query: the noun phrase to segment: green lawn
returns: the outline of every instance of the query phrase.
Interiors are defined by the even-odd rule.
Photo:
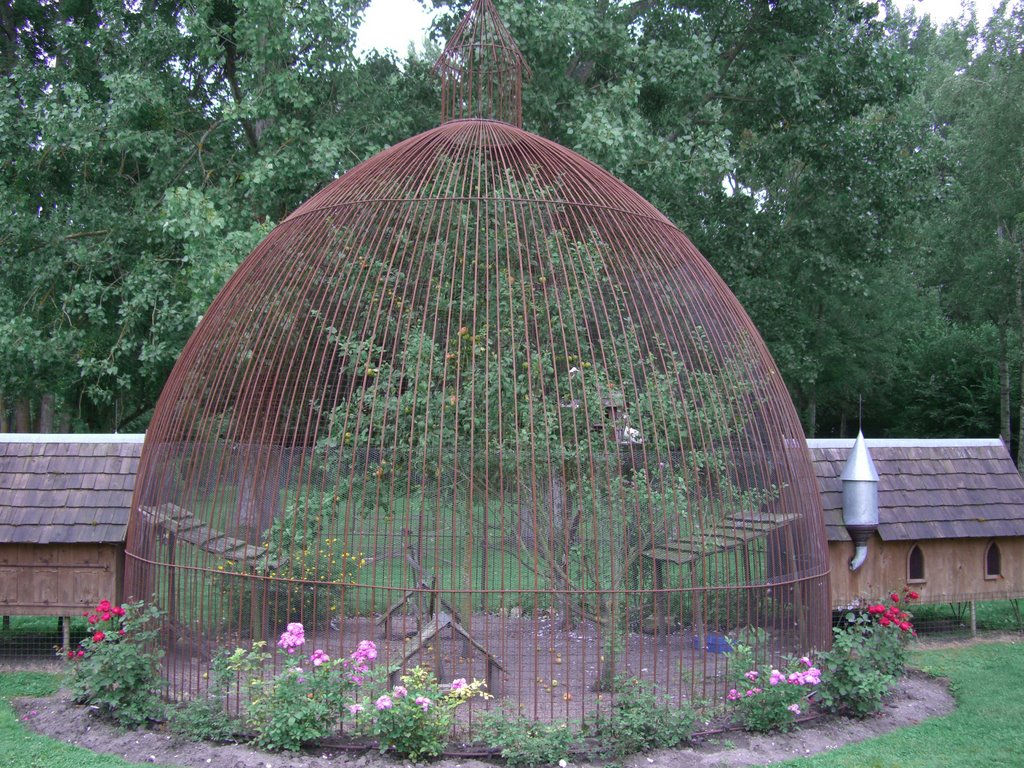
[[[976,605],[976,616],[977,628],[982,631],[1016,632],[1022,630],[1021,617],[1015,609],[1015,605],[1020,605],[1019,601],[999,600],[1001,601],[979,601]],[[970,616],[968,603],[953,604],[914,605],[913,610],[915,627],[927,631],[928,623],[941,622],[947,626],[961,623],[963,632],[969,632]]]
[[[989,768],[1017,768],[1024,750],[1024,685],[1024,643],[1010,642],[973,645],[947,649],[913,651],[910,658],[915,667],[950,679],[959,706],[953,714],[841,749],[782,764],[794,768],[890,768],[931,768],[935,766],[985,766]],[[0,674],[0,763],[9,768],[121,768],[132,765],[118,758],[102,756],[30,733],[16,719],[5,699],[18,695],[45,695],[56,689],[59,679],[53,674],[23,672]]]
[[[953,714],[834,751],[782,764],[794,768],[922,768],[968,766],[984,766],[988,768],[1019,768],[1024,752],[1024,689],[1020,684],[1024,679],[1024,643],[1012,642],[971,645],[941,650],[916,651],[911,654],[911,663],[916,667],[951,680],[951,689],[957,701],[957,709]]]
[[[124,768],[128,766],[138,765],[113,756],[98,755],[90,751],[31,733],[18,721],[12,708],[6,701],[11,696],[43,696],[54,692],[59,686],[59,677],[54,674],[35,672],[0,673],[0,764],[8,768]]]

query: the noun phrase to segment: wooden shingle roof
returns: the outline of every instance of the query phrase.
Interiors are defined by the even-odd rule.
[[[976,538],[1024,536],[1024,482],[1000,439],[930,440],[868,439],[867,445],[879,475],[879,535],[884,540],[923,540],[941,538]],[[807,440],[822,496],[828,541],[849,541],[849,536],[842,522],[842,484],[840,477],[854,440]]]
[[[0,435],[0,543],[81,543],[120,542],[124,539],[143,435]],[[868,439],[867,444],[879,474],[879,534],[883,540],[923,540],[941,538],[1024,536],[1024,483],[1001,440],[924,440]],[[822,496],[828,541],[849,541],[849,536],[842,522],[842,485],[839,479],[854,439],[836,440],[807,440]]]
[[[0,543],[50,544],[63,543],[118,543],[124,540],[137,469],[144,435],[28,435],[0,434]]]

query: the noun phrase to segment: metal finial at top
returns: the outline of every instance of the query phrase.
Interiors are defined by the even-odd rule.
[[[496,119],[522,128],[522,82],[532,74],[517,45],[499,16],[491,0],[474,0],[456,29],[434,67],[442,79],[442,123],[460,119]]]
[[[862,481],[878,483],[879,477],[862,432],[858,431],[858,436],[850,453],[847,462],[841,475],[841,480],[848,481]]]

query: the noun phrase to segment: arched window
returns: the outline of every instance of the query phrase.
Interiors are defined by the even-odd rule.
[[[908,555],[907,570],[907,579],[908,583],[921,582],[925,581],[925,564],[923,552],[916,543],[911,548]]]
[[[1001,577],[1001,553],[998,545],[995,541],[991,541],[987,547],[985,555],[985,579],[995,579]]]

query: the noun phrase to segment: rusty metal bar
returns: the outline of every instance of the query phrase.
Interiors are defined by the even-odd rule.
[[[205,314],[168,380],[146,439],[127,542],[126,591],[156,600],[166,613],[168,691],[179,699],[201,690],[212,650],[276,637],[289,621],[303,621],[309,644],[336,657],[368,638],[380,643],[380,664],[425,664],[450,676],[488,678],[500,696],[474,707],[503,706],[541,720],[579,721],[612,706],[616,677],[643,678],[676,702],[724,696],[730,643],[744,641],[764,660],[829,646],[827,554],[820,501],[802,430],[776,367],[742,307],[686,236],[626,185],[572,151],[521,130],[519,51],[492,54],[508,71],[482,78],[463,48],[508,37],[488,0],[477,0],[438,65],[447,81],[445,123],[359,164],[297,209],[246,259]],[[486,87],[493,76],[515,81]]]

